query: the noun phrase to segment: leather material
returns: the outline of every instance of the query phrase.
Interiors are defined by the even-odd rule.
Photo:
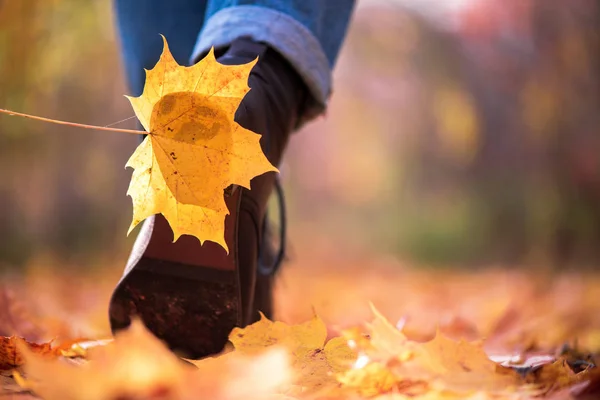
[[[264,153],[272,164],[279,167],[290,136],[295,128],[302,113],[301,105],[305,103],[308,92],[302,80],[286,60],[274,50],[264,44],[254,42],[247,38],[240,38],[234,42],[217,57],[218,62],[228,65],[244,64],[252,61],[258,57],[258,61],[250,73],[248,84],[251,89],[244,98],[235,114],[235,121],[245,128],[262,135],[260,143]],[[270,318],[272,313],[271,288],[271,277],[257,277],[257,265],[259,253],[259,247],[263,240],[262,227],[268,200],[274,188],[276,173],[268,172],[251,180],[251,190],[239,188],[242,192],[238,224],[238,258],[241,288],[243,324],[252,323],[258,316],[257,311],[262,311]],[[259,297],[255,299],[255,292],[260,293]]]
[[[272,319],[272,269],[263,267],[264,261],[269,265],[270,249],[262,239],[267,202],[275,186],[277,173],[269,172],[252,179],[250,190],[239,187],[225,190],[225,200],[230,211],[225,220],[225,235],[230,251],[228,255],[218,244],[206,241],[202,246],[196,238],[184,235],[175,242],[169,225],[162,215],[151,216],[144,224],[136,242],[124,274],[112,295],[109,308],[111,331],[116,332],[130,326],[132,314],[139,316],[148,329],[177,353],[188,358],[200,358],[222,351],[233,328],[250,324],[259,318],[259,310]],[[282,57],[264,45],[243,38],[235,42],[217,58],[222,64],[245,64],[259,57],[249,76],[250,90],[243,99],[234,119],[244,127],[262,135],[260,143],[265,154],[274,165],[279,166],[290,135],[297,123],[307,92],[301,79]],[[259,254],[263,273],[258,273]]]

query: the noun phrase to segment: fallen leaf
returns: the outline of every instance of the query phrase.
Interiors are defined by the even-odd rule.
[[[123,340],[92,340],[105,337],[104,333],[89,337],[91,341],[63,341],[61,353],[42,357],[49,364],[41,379],[23,371],[21,383],[26,387],[45,384],[61,387],[56,397],[68,400],[88,397],[89,393],[79,386],[96,388],[107,400],[113,395],[130,399],[154,397],[164,400],[178,396],[182,399],[206,398],[224,400],[243,398],[278,400],[371,398],[377,400],[470,400],[597,399],[600,379],[597,354],[588,339],[583,346],[579,334],[589,338],[598,330],[598,280],[585,277],[574,290],[572,285],[555,286],[549,291],[527,293],[523,277],[512,275],[505,296],[518,298],[527,308],[511,308],[510,324],[501,312],[495,312],[491,319],[500,319],[508,331],[496,330],[491,320],[479,325],[489,304],[506,304],[499,294],[476,288],[489,284],[490,276],[471,271],[454,277],[448,274],[419,273],[418,277],[405,270],[394,279],[385,271],[377,271],[377,286],[368,296],[358,294],[367,279],[358,279],[356,290],[342,278],[357,279],[345,269],[336,276],[317,275],[324,265],[308,265],[305,280],[293,278],[305,297],[292,299],[297,304],[318,303],[323,315],[315,316],[308,306],[305,315],[287,316],[284,311],[281,316],[289,321],[307,321],[298,325],[270,321],[264,318],[254,325],[232,332],[232,352],[196,362],[199,369],[188,372],[184,363],[181,377],[158,386],[151,384],[151,380],[111,384],[117,380],[111,375],[124,372],[115,366],[118,358],[128,359],[145,340],[133,339],[112,353],[113,362],[99,362],[110,347]],[[568,342],[557,342],[557,338],[546,339],[543,347],[511,346],[512,340],[519,340],[519,329],[524,329],[523,344],[545,336],[548,329],[564,320],[583,321],[586,315],[589,321],[586,325],[569,324],[572,328]],[[151,364],[160,364],[154,372],[171,377],[174,366],[151,355],[168,350],[148,346],[138,362],[127,362],[132,370],[127,373],[146,375]],[[345,287],[359,300],[342,303],[349,321],[333,314],[323,302],[312,298],[310,291],[316,290],[325,295]],[[477,331],[498,335],[492,344],[474,341],[468,330],[443,330],[444,321],[452,321],[455,315],[477,323]],[[27,390],[15,383],[13,370],[4,370],[2,397],[29,398]],[[578,295],[576,304],[584,304],[581,309],[551,306],[572,293],[587,293],[583,299]],[[322,316],[336,323],[338,336],[327,341]],[[396,319],[391,323],[373,306],[370,312],[366,298],[372,298]],[[77,292],[89,294],[89,287],[73,285],[67,296],[82,298]],[[55,278],[44,275],[44,279],[64,279],[67,272],[57,271]],[[477,310],[475,300],[490,295],[490,299],[481,302],[483,309]],[[54,306],[45,311],[51,316],[57,311]],[[329,279],[339,286],[322,286]],[[527,284],[531,285],[536,276],[527,276]],[[521,375],[515,385],[513,371]],[[79,370],[93,370],[87,376]],[[504,378],[508,380],[506,387],[501,386]],[[436,338],[436,320],[440,327]],[[104,387],[115,388],[113,392],[106,391]],[[545,297],[535,300],[535,293]],[[22,286],[14,286],[17,294]],[[459,340],[463,331],[467,338]],[[464,310],[455,313],[450,308]]]
[[[23,353],[19,349],[19,343],[25,344],[26,348],[31,352],[46,356],[55,356],[56,352],[52,347],[51,343],[45,343],[39,344],[27,342],[24,338],[16,336],[4,337],[6,336],[0,336],[0,370],[6,370],[16,368],[22,366],[24,363]]]
[[[302,324],[294,325],[271,321],[261,314],[261,319],[257,322],[244,328],[235,328],[230,335],[230,340],[233,344],[236,352],[252,355],[261,353],[271,346],[284,347],[290,356],[290,366],[294,375],[293,384],[295,388],[289,393],[300,394],[314,393],[339,387],[336,375],[350,368],[356,359],[356,354],[348,345],[344,338],[334,338],[326,342],[327,336],[326,324],[316,315],[310,320]]]
[[[194,375],[195,380],[188,382],[190,391],[204,397],[209,393],[211,398],[226,399],[263,399],[275,397],[281,398],[281,392],[285,392],[291,383],[292,375],[289,362],[289,355],[285,348],[278,346],[272,346],[261,353],[252,355],[233,352],[193,362],[199,369]]]
[[[411,346],[406,336],[398,329],[394,326],[375,308],[373,304],[370,304],[371,310],[375,318],[370,322],[365,324],[369,333],[371,349],[383,354],[392,355],[401,359],[410,358]]]
[[[246,354],[254,354],[257,352],[262,352],[267,347],[275,344],[285,346],[293,355],[300,355],[313,350],[323,347],[327,336],[327,332],[325,324],[318,316],[314,316],[311,320],[301,324],[291,326],[282,322],[277,321],[273,322],[267,318],[261,313],[261,317],[259,321],[244,328],[235,328],[231,333],[229,339],[234,346],[235,350]]]
[[[401,367],[405,374],[429,381],[433,387],[438,387],[445,390],[449,390],[459,393],[463,392],[484,391],[489,393],[500,392],[515,388],[520,382],[515,372],[496,363],[489,358],[483,347],[483,342],[467,342],[462,340],[456,341],[444,336],[439,330],[434,339],[428,342],[415,346],[413,358]]]
[[[346,371],[345,373],[339,375],[337,379],[345,388],[356,391],[360,396],[371,397],[380,394],[385,394],[396,390],[400,390],[400,383],[398,378],[389,370],[385,364],[378,362],[369,361],[366,365]],[[407,387],[420,384],[406,381],[402,383]]]
[[[273,397],[277,390],[289,382],[288,354],[283,348],[275,347],[259,355],[253,356],[236,353],[206,359],[198,363],[198,368],[174,355],[163,343],[149,332],[139,320],[134,320],[129,328],[118,333],[113,341],[82,347],[87,349],[85,362],[75,362],[63,357],[50,359],[44,358],[25,348],[20,348],[25,360],[24,369],[27,377],[13,376],[21,387],[32,391],[46,400],[101,400],[130,399],[193,400],[200,396],[222,400],[233,400],[242,397],[252,399],[265,399]]]
[[[590,383],[596,380],[597,381],[600,376],[596,368],[591,368],[576,372],[570,367],[566,359],[561,358],[551,363],[545,364],[538,368],[530,370],[526,376],[526,381],[537,387],[541,393],[548,393],[559,392],[567,388],[572,387],[580,383],[586,382]]]
[[[112,339],[96,340],[90,340],[80,339],[66,342],[61,344],[60,353],[63,357],[73,358],[78,357],[87,357],[88,351],[89,350],[97,347],[106,345],[112,342]]]
[[[431,390],[449,392],[465,396],[478,392],[485,392],[489,393],[510,391],[519,383],[517,374],[513,371],[503,367],[490,360],[483,348],[482,343],[470,343],[463,341],[455,341],[446,337],[438,330],[434,339],[424,343],[409,340],[372,306],[374,320],[366,325],[369,340],[365,341],[364,336],[358,337],[355,330],[346,333],[355,346],[364,362],[339,377],[340,382],[355,389],[362,395],[369,396],[378,393],[395,392],[408,393],[412,395],[421,395]]]
[[[21,347],[25,362],[26,386],[46,400],[61,399],[67,400],[71,399],[92,400],[124,398],[151,398],[158,395],[177,398],[192,369],[171,353],[163,343],[149,333],[138,319],[132,323],[129,329],[118,333],[112,343],[94,348],[88,352],[88,363],[76,364],[63,358],[53,359],[42,358],[25,348]]]
[[[190,67],[179,66],[170,52],[164,36],[164,50],[158,62],[153,69],[147,70],[144,91],[140,97],[128,97],[138,118],[149,134],[135,151],[125,166],[134,168],[128,192],[133,201],[133,219],[129,232],[140,222],[151,215],[162,213],[170,224],[174,234],[174,241],[183,234],[194,235],[202,243],[207,240],[215,242],[228,250],[224,237],[224,220],[229,211],[224,200],[224,189],[234,184],[250,189],[250,179],[269,171],[278,171],[266,158],[260,146],[260,135],[243,128],[234,119],[235,112],[246,93],[250,90],[247,84],[248,76],[256,61],[241,65],[221,65],[216,60],[212,49],[203,60]]]

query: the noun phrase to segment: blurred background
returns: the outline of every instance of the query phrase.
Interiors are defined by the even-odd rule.
[[[600,7],[592,0],[432,0],[364,1],[359,3],[335,72],[335,91],[328,114],[295,135],[282,170],[289,208],[291,257],[314,248],[335,253],[381,254],[415,265],[472,267],[487,265],[517,266],[536,265],[554,269],[594,267],[600,260],[600,42]],[[132,135],[78,129],[0,115],[0,264],[5,271],[13,271],[48,260],[67,269],[122,268],[135,235],[125,237],[133,209],[126,192],[132,170],[123,168],[138,142]],[[128,103],[110,1],[21,0],[0,2],[0,107],[51,118],[103,126],[134,116]],[[132,119],[115,126],[131,129],[136,122]]]

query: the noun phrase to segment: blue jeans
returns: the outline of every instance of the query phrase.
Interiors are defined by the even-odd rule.
[[[331,73],[336,61],[355,4],[353,0],[140,0],[115,0],[115,9],[127,79],[133,96],[138,96],[142,93],[145,77],[144,68],[151,69],[158,60],[162,51],[162,40],[158,34],[163,34],[167,39],[170,49],[178,63],[189,65],[212,47],[218,48],[227,46],[238,37],[249,36],[258,41],[265,42],[284,56],[304,80],[312,96],[311,106],[318,108],[309,114],[315,114],[324,110],[331,91]]]

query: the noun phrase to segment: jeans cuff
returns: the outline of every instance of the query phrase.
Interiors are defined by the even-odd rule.
[[[200,34],[192,55],[192,62],[196,61],[199,56],[206,53],[212,47],[218,48],[227,46],[237,38],[247,36],[258,42],[264,42],[277,51],[293,66],[304,81],[313,98],[312,104],[307,105],[309,109],[307,113],[313,116],[321,113],[325,109],[331,90],[331,70],[326,56],[317,38],[303,25],[288,15],[265,7],[252,5],[245,5],[226,8],[219,11],[209,18]]]

